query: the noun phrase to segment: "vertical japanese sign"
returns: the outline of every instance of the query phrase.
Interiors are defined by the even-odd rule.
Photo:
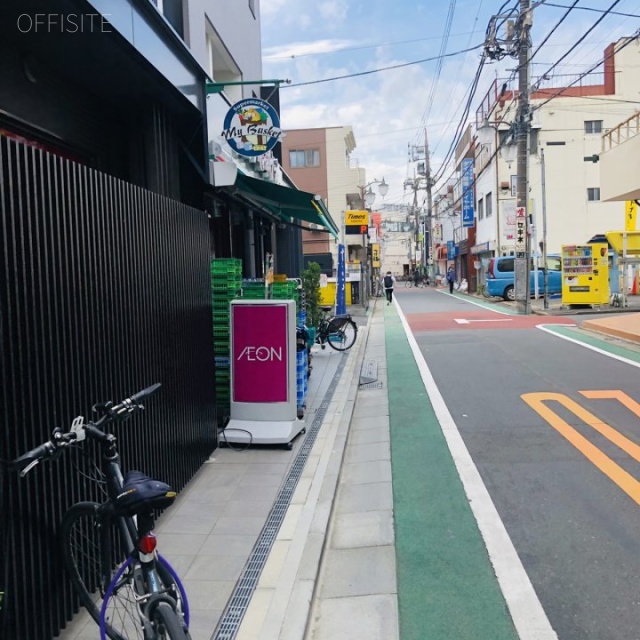
[[[515,247],[516,257],[524,257],[517,254],[526,252],[526,207],[517,207],[516,212],[516,222]]]
[[[232,305],[232,352],[233,364],[232,397],[234,402],[263,403],[288,402],[288,344],[287,305]]]
[[[371,245],[372,257],[372,267],[377,268],[381,267],[380,260],[380,243],[375,243]]]
[[[474,208],[473,168],[473,159],[465,157],[462,161],[462,227],[473,227],[475,223]]]
[[[627,201],[625,205],[625,231],[635,231],[636,229],[637,212],[638,208],[635,201]]]

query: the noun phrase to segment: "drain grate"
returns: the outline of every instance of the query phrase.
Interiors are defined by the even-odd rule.
[[[383,383],[380,381],[376,382],[372,382],[360,384],[359,387],[360,390],[367,389],[380,389],[383,387]]]
[[[339,365],[307,432],[306,436],[272,508],[230,599],[211,640],[233,640],[237,633],[268,556],[291,501],[291,499],[322,424],[347,359],[342,357]]]

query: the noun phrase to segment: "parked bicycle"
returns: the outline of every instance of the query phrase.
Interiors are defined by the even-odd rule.
[[[357,335],[357,326],[349,314],[330,316],[328,314],[332,311],[332,307],[321,307],[322,315],[317,329],[316,338],[316,343],[320,344],[323,350],[328,343],[333,349],[340,351],[345,351],[351,348],[355,342]]]
[[[429,283],[428,279],[425,277],[421,277],[417,279],[417,282],[414,278],[406,280],[404,284],[405,288],[413,288],[411,287],[423,288],[427,287]]]
[[[154,526],[154,512],[173,503],[177,494],[166,484],[151,478],[139,471],[130,471],[123,477],[115,435],[104,430],[112,423],[122,422],[143,409],[142,401],[158,390],[161,384],[154,384],[116,405],[111,402],[96,404],[93,408],[99,417],[97,421],[85,423],[82,416],[75,418],[68,433],[56,427],[50,440],[14,460],[11,464],[23,477],[41,461],[58,457],[65,450],[87,440],[95,440],[102,455],[100,465],[92,458],[97,474],[92,480],[99,482],[105,492],[106,502],[78,502],[65,513],[61,525],[62,554],[65,566],[81,602],[100,627],[100,640],[191,640],[188,630],[189,614],[185,591],[175,571],[158,552]]]

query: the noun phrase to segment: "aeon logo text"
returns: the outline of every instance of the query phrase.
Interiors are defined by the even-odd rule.
[[[236,360],[239,361],[245,360],[251,362],[267,362],[282,361],[282,347],[277,348],[273,347],[261,346],[257,347],[253,346],[245,346]]]

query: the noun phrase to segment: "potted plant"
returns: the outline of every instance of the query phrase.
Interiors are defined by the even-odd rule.
[[[309,333],[309,343],[313,344],[315,340],[315,334],[321,316],[320,305],[320,267],[318,263],[314,262],[310,262],[302,275],[302,281],[305,300],[306,323]]]

